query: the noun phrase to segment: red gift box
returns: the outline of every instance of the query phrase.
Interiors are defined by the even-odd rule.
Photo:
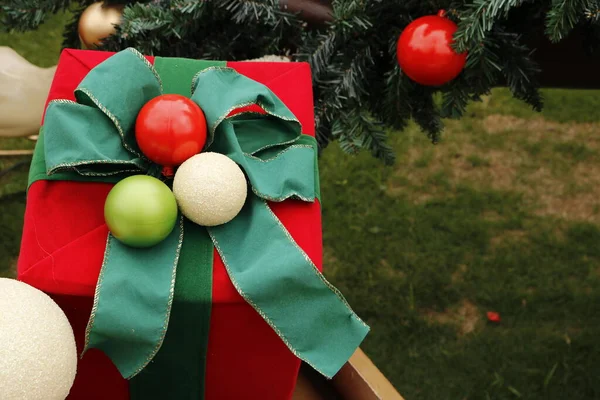
[[[113,185],[105,183],[37,180],[29,187],[21,248],[18,266],[18,279],[50,294],[63,309],[73,326],[79,353],[83,350],[85,329],[90,315],[96,284],[102,263],[108,232],[104,219],[104,201]],[[213,299],[207,355],[205,395],[207,400],[224,399],[291,399],[301,362],[261,317],[238,293],[231,282],[219,255],[215,250],[213,268]],[[228,62],[227,66],[252,79],[264,84],[278,96],[301,122],[304,134],[314,136],[313,96],[310,67],[307,63]],[[129,399],[128,381],[123,378],[107,356],[92,348],[79,360],[77,376],[68,399],[107,400]],[[287,200],[281,203],[270,203],[271,208],[298,244],[308,255],[318,268],[322,268],[322,240],[320,207],[319,202],[309,203],[293,200]],[[74,90],[89,71],[115,53],[66,49],[61,55],[47,101],[58,99],[74,100]],[[154,57],[146,57],[153,64]]]

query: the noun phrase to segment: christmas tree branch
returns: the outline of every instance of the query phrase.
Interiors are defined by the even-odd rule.
[[[279,0],[213,0],[216,7],[223,8],[229,12],[233,21],[238,24],[247,23],[254,23],[255,21],[272,26],[277,26],[281,24],[291,25],[300,23],[290,14],[281,10],[280,4]]]
[[[370,115],[369,116],[361,106],[356,106],[344,111],[341,118],[335,121],[332,129],[332,133],[339,141],[340,146],[343,151],[350,154],[356,154],[363,149],[368,149],[374,157],[382,160],[385,164],[390,165],[394,163],[395,159],[395,155],[393,150],[387,142],[387,136],[383,128],[383,123],[374,120]]]
[[[531,17],[543,21],[546,33],[554,41],[562,39],[585,18],[586,23],[584,31],[592,44],[599,41],[600,23],[600,0],[337,0],[331,2],[320,0],[106,0],[107,4],[125,4],[122,21],[114,35],[104,41],[99,49],[117,51],[131,46],[148,55],[220,60],[242,60],[259,58],[266,54],[289,55],[293,61],[308,61],[312,71],[316,136],[321,149],[336,140],[345,151],[355,153],[363,149],[386,162],[393,160],[393,152],[387,142],[387,131],[391,128],[401,131],[413,119],[434,143],[439,139],[443,127],[441,117],[459,118],[463,115],[469,102],[480,98],[497,84],[507,84],[514,96],[538,110],[542,108],[542,98],[538,90],[539,67],[534,63],[531,50],[521,43],[519,34],[531,31],[526,25]],[[467,61],[461,75],[442,87],[420,86],[403,74],[397,63],[396,47],[399,36],[408,23],[421,16],[434,14],[440,9],[446,9],[450,18],[458,23],[454,46],[458,52],[468,51]],[[82,0],[76,3],[66,0],[3,0],[0,11],[7,29],[28,30],[37,28],[47,15],[71,7],[73,18],[66,27],[63,46],[79,48],[78,21],[85,8],[97,0]],[[433,100],[436,93],[441,93],[442,100],[440,106]],[[308,24],[304,19],[310,16],[319,19]]]
[[[441,115],[446,118],[458,119],[458,118],[462,117],[470,100],[471,100],[470,88],[467,84],[467,78],[465,73],[464,73],[448,84],[446,90],[443,94],[442,98]]]
[[[498,19],[507,17],[510,10],[522,4],[523,0],[474,0],[473,3],[467,4],[458,12],[460,16],[460,21],[458,25],[458,29],[454,36],[455,40],[455,50],[460,53],[466,51],[482,42],[488,33],[492,28]]]
[[[70,21],[68,22],[63,33],[63,37],[62,48],[78,48],[81,46],[78,29],[79,21],[80,17],[88,6],[84,1],[78,8],[73,10],[71,14],[72,14]]]
[[[411,100],[409,97],[409,80],[403,76],[398,66],[396,66],[389,71],[385,75],[384,83],[381,88],[377,88],[372,97],[372,113],[395,129],[400,130],[406,127],[411,116]]]
[[[311,65],[313,76],[316,79],[327,71],[330,62],[336,50],[336,46],[337,36],[335,30],[331,29],[325,34],[317,33],[310,39],[312,43],[308,43],[308,46],[304,46],[299,51],[296,56],[298,60],[306,61]]]
[[[543,101],[539,89],[539,84],[537,80],[537,76],[541,71],[539,67],[531,58],[531,51],[524,45],[520,43],[520,36],[513,33],[507,33],[501,30],[495,31],[495,36],[498,40],[499,54],[502,61],[502,73],[511,91],[516,98],[524,101],[532,106],[534,110],[541,111],[543,106]]]
[[[11,3],[6,2],[1,7],[3,18],[2,24],[5,31],[15,30],[21,32],[36,29],[40,24],[44,22],[47,14],[53,14],[66,9],[70,6],[71,0],[18,0]]]
[[[596,23],[600,22],[600,2],[596,0],[592,0],[594,1],[590,1],[590,3],[586,9],[585,10],[584,14],[587,20],[591,22],[592,23]]]
[[[415,84],[409,94],[413,100],[411,103],[411,115],[413,119],[427,135],[430,140],[435,144],[439,141],[443,127],[439,111],[433,98],[434,90]]]
[[[583,9],[588,9],[593,5],[593,1],[587,0],[552,0],[552,7],[547,14],[546,23],[546,34],[552,42],[557,42],[563,39],[577,24],[583,15],[581,11]]]

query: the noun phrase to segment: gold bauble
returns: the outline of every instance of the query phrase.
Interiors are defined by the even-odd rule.
[[[120,24],[124,6],[122,5],[104,5],[102,1],[91,4],[84,12],[79,19],[78,30],[80,40],[85,47],[90,49],[101,44],[101,40],[111,35],[115,32],[115,25]]]

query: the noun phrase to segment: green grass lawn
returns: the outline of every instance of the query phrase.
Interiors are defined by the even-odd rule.
[[[600,333],[600,174],[600,93],[593,91],[544,90],[547,108],[540,114],[529,111],[525,105],[512,99],[506,90],[498,89],[482,103],[473,104],[462,121],[449,121],[442,143],[433,147],[415,127],[393,135],[393,144],[399,155],[397,165],[385,167],[365,153],[355,157],[345,155],[333,143],[321,158],[326,276],[343,291],[355,309],[373,328],[363,348],[407,400],[468,399],[600,399],[600,348],[595,340]],[[8,275],[18,253],[24,203],[26,169],[0,178],[0,276]],[[57,59],[62,15],[34,34],[0,37],[0,45],[8,43],[38,65],[50,65]],[[501,323],[487,322],[486,311],[500,312]],[[22,141],[1,141],[0,147],[28,146]],[[19,161],[0,159],[0,169]]]

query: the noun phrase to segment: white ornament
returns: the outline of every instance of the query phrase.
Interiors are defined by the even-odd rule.
[[[77,352],[73,330],[66,316],[56,303],[46,294],[28,284],[8,278],[0,278],[0,399],[5,400],[64,400],[68,395],[75,378],[77,363]]]
[[[183,214],[192,221],[202,226],[214,226],[226,223],[233,219],[241,210],[245,202],[247,194],[247,184],[244,174],[238,165],[228,157],[219,153],[208,152],[195,155],[179,166],[175,175],[173,185],[173,191],[180,209]]]

